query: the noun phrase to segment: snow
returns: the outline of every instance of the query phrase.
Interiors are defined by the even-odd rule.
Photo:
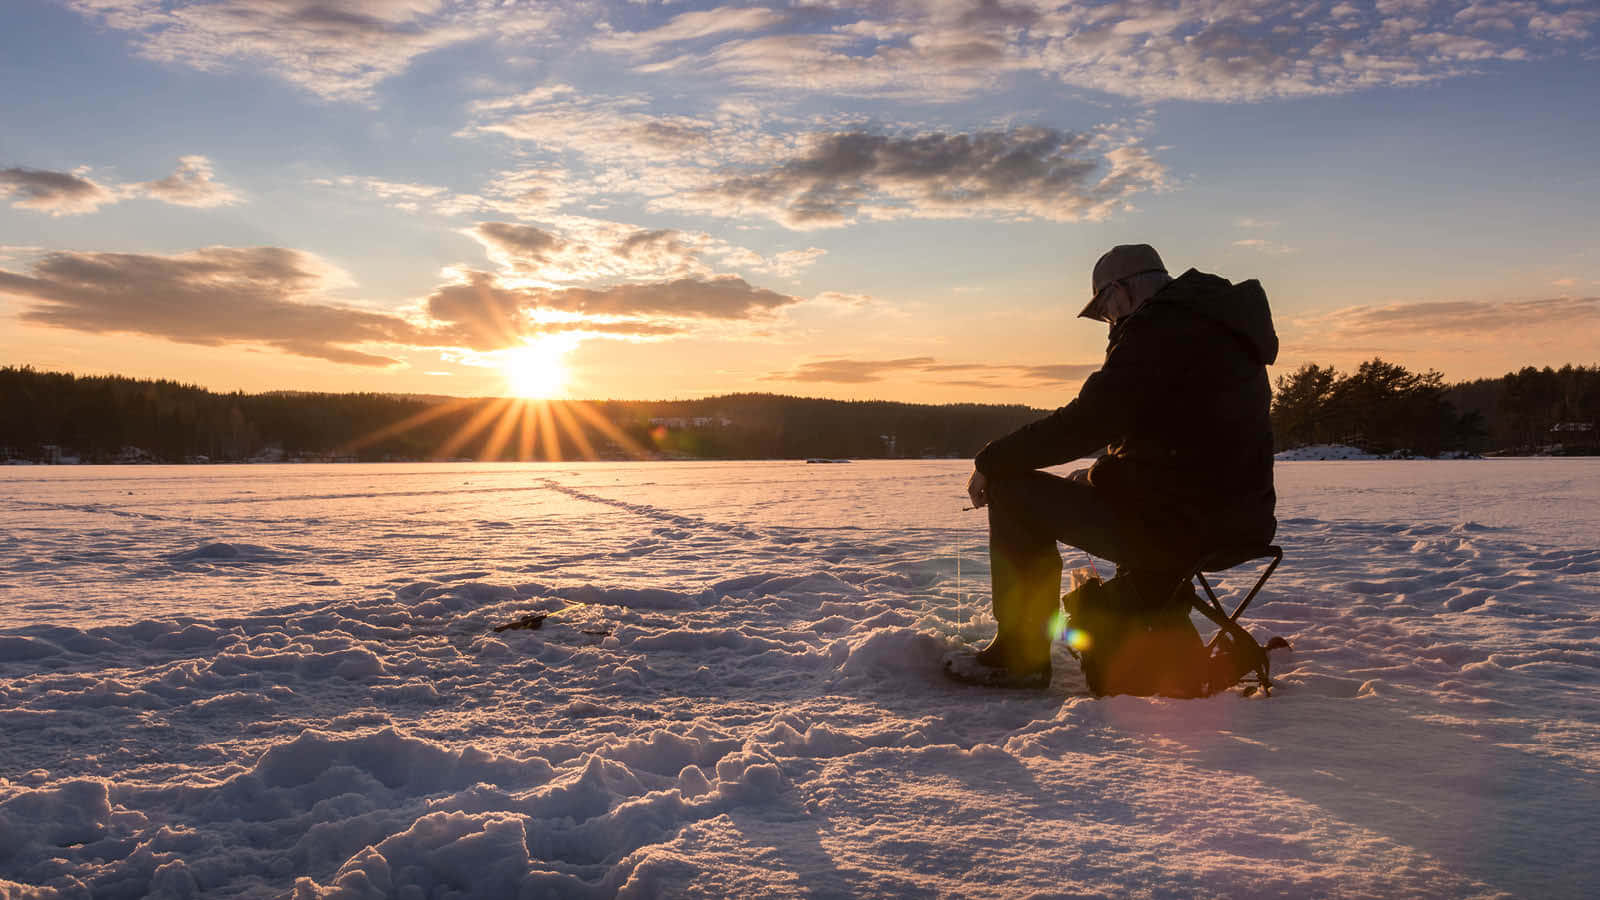
[[[1343,444],[1312,444],[1280,451],[1273,457],[1280,462],[1347,460],[1394,460],[1423,458],[1408,450],[1403,449],[1382,455],[1373,454],[1354,446]],[[1443,451],[1435,458],[1444,460],[1481,459],[1477,454],[1462,450]]]
[[[1277,466],[1282,566],[1246,619],[1258,633],[1288,636],[1272,698],[1092,699],[1063,649],[1047,693],[959,687],[937,674],[945,651],[989,635],[983,514],[962,512],[966,462],[805,463],[6,468],[0,479],[0,897],[603,897],[706,896],[1582,897],[1595,895],[1600,817],[1600,459],[1284,462]],[[534,611],[550,614],[538,629],[491,630]],[[1252,571],[1225,574],[1224,590],[1248,585]]]
[[[1280,461],[1373,460],[1380,457],[1353,446],[1342,444],[1313,444],[1281,451],[1275,454],[1275,460]]]

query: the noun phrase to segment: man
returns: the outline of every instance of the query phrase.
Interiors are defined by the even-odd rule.
[[[1275,530],[1267,366],[1275,361],[1278,345],[1266,297],[1258,281],[1231,282],[1191,269],[1173,280],[1154,247],[1139,244],[1114,246],[1093,267],[1092,299],[1079,315],[1111,325],[1106,360],[1067,406],[990,443],[977,456],[968,489],[973,505],[989,511],[993,610],[998,633],[976,660],[1006,683],[1049,683],[1051,622],[1060,602],[1062,565],[1057,540],[1118,563],[1120,573],[1132,576],[1141,613],[1187,609],[1190,569],[1204,554],[1226,546],[1269,544]],[[1103,447],[1108,451],[1092,466],[1064,478],[1037,470],[1091,455]]]

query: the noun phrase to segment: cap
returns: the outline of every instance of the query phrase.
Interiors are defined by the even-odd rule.
[[[1078,316],[1094,319],[1103,319],[1097,304],[1101,291],[1109,284],[1137,275],[1155,272],[1166,272],[1165,266],[1156,250],[1148,244],[1116,245],[1102,256],[1094,267],[1092,277],[1092,298]]]

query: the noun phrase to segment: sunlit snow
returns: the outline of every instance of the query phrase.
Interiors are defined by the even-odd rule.
[[[1593,897],[1600,847],[1600,460],[1280,462],[1279,539],[1287,558],[1246,620],[1257,632],[1290,638],[1272,698],[1092,699],[1063,647],[1046,694],[962,688],[938,676],[943,652],[989,635],[984,514],[961,511],[967,462],[741,463],[42,468],[0,469],[0,896],[595,897],[710,896]],[[551,614],[538,630],[492,628],[537,611]],[[1235,590],[1253,574],[1241,568],[1223,581]]]

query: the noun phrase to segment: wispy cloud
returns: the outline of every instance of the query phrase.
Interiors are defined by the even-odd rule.
[[[1256,238],[1234,240],[1233,245],[1239,247],[1274,254],[1287,254],[1296,252],[1296,248],[1272,240]]]
[[[759,130],[733,116],[666,115],[648,112],[649,99],[638,95],[612,96],[585,94],[568,85],[556,84],[512,96],[476,102],[470,107],[476,121],[461,134],[498,134],[557,152],[575,152],[596,165],[654,164],[653,175],[660,176],[666,164],[677,163],[687,166],[715,164],[729,159],[761,158],[771,151],[763,149],[773,143]],[[659,191],[671,190],[671,184],[653,188]]]
[[[207,70],[254,66],[327,100],[364,101],[384,82],[432,51],[482,40],[527,59],[577,46],[626,59],[641,74],[670,72],[750,91],[954,101],[1006,86],[1018,73],[1042,74],[1070,85],[1145,99],[1235,101],[1339,93],[1438,80],[1472,72],[1487,61],[1528,59],[1576,48],[1593,36],[1600,13],[1582,0],[1492,0],[1464,4],[1404,0],[1321,3],[1296,0],[1110,0],[1106,2],[838,3],[782,9],[734,6],[651,15],[623,3],[581,5],[481,0],[66,0],[69,6],[91,20],[130,35],[141,56]],[[610,22],[649,18],[649,26],[623,31]]]
[[[1003,86],[1016,72],[1038,72],[1071,85],[1145,99],[1238,101],[1351,92],[1381,86],[1415,84],[1466,74],[1490,60],[1519,60],[1556,52],[1589,38],[1600,15],[1577,0],[1518,0],[1456,4],[1383,0],[1373,3],[1309,3],[1297,0],[1111,0],[1102,3],[840,4],[831,9],[833,27],[819,28],[816,17],[803,17],[762,29],[733,29],[726,40],[638,64],[639,71],[720,77],[746,89],[951,101]],[[594,44],[635,56],[675,49],[675,21],[655,31]]]
[[[483,222],[466,232],[483,245],[488,256],[505,272],[528,276],[548,282],[573,282],[620,278],[673,277],[710,274],[711,269],[701,258],[711,238],[668,229],[646,229],[614,223],[591,220],[574,223],[561,230],[504,222]]]
[[[711,48],[636,65],[636,71],[647,74],[668,72],[693,76],[716,75],[744,89],[791,92],[801,90],[817,94],[940,102],[959,100],[999,86],[1009,74],[1032,66],[1008,28],[982,24],[947,24],[936,19],[881,21],[865,19],[829,32],[807,31],[758,35],[729,40]]]
[[[489,36],[529,38],[550,26],[554,5],[485,3],[477,0],[67,0],[70,7],[94,21],[132,35],[139,53],[147,58],[210,70],[253,64],[324,99],[344,101],[367,99],[379,83],[405,70],[416,58],[438,49]]]
[[[590,41],[590,46],[601,51],[637,54],[647,53],[667,45],[725,34],[759,32],[789,21],[792,15],[781,11],[758,7],[740,7],[724,6],[678,14],[665,24],[655,28],[632,32],[617,31],[604,24]]]
[[[575,155],[592,171],[579,195],[631,194],[649,196],[652,208],[731,217],[764,217],[795,229],[834,227],[863,219],[991,217],[1067,221],[1102,218],[1139,194],[1166,186],[1166,169],[1123,125],[1101,125],[1081,133],[1033,125],[974,131],[887,131],[864,128],[772,132],[734,116],[659,116],[642,111],[639,98],[573,98],[569,89],[559,86],[477,106],[480,119],[467,133],[497,133],[533,143],[550,153]]]
[[[504,170],[493,177],[476,192],[456,192],[444,186],[420,182],[403,182],[368,176],[347,175],[312,179],[313,184],[335,188],[353,188],[368,192],[393,208],[412,213],[425,211],[447,217],[466,215],[498,214],[531,217],[550,213],[575,199],[578,186],[561,167],[543,166]]]
[[[238,194],[215,179],[213,168],[208,158],[197,154],[180,157],[177,169],[173,174],[159,180],[119,185],[102,184],[88,178],[88,167],[81,167],[71,173],[23,168],[0,169],[0,197],[17,196],[12,206],[45,212],[55,216],[91,213],[126,198],[148,197],[172,204],[194,207],[214,207],[241,202]]]
[[[798,298],[754,286],[737,277],[683,278],[660,282],[623,284],[602,288],[531,288],[506,285],[492,273],[467,271],[458,282],[439,287],[426,300],[427,314],[441,325],[436,334],[478,351],[513,346],[526,338],[554,332],[580,333],[604,337],[652,338],[687,333],[692,322],[711,320],[734,322],[764,319],[780,308],[801,302]]]
[[[1600,328],[1600,297],[1558,297],[1554,298],[1495,301],[1442,301],[1353,306],[1297,323],[1301,330],[1344,338],[1428,336],[1433,337],[1479,336],[1529,330]]]
[[[1101,218],[1136,193],[1163,186],[1164,169],[1134,144],[1107,149],[1103,135],[1069,133],[1042,127],[1020,127],[1001,131],[891,135],[858,130],[810,135],[803,152],[774,166],[725,178],[656,200],[654,205],[726,216],[761,215],[798,229],[837,226],[865,218],[998,216],[1068,221]]]
[[[215,180],[212,165],[206,157],[198,155],[188,155],[180,158],[176,172],[162,179],[132,186],[136,192],[171,204],[203,208],[230,205],[240,202],[240,198],[234,191]]]
[[[0,197],[17,198],[11,203],[14,207],[48,213],[53,216],[73,215],[93,212],[102,206],[116,202],[118,198],[115,192],[90,179],[86,175],[25,168],[0,169]]]
[[[506,275],[552,284],[622,280],[657,280],[687,277],[710,277],[725,269],[790,277],[824,257],[826,251],[819,248],[781,251],[769,257],[702,232],[673,229],[649,229],[623,223],[578,216],[558,216],[541,225],[500,222],[482,222],[465,232],[484,246],[487,257]]]
[[[929,355],[886,359],[824,358],[803,363],[790,370],[769,373],[762,380],[842,384],[859,384],[879,382],[894,378],[913,378],[927,383],[988,389],[1019,389],[1071,383],[1082,380],[1098,369],[1098,365],[1061,364],[1039,365],[998,365],[982,363],[944,363]]]

